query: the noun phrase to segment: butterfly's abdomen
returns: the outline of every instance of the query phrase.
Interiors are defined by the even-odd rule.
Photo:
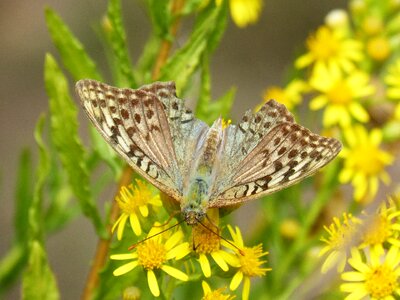
[[[223,140],[223,131],[221,121],[220,119],[215,122],[197,148],[189,178],[188,178],[186,187],[183,193],[183,199],[181,206],[183,216],[188,224],[195,224],[205,216],[209,202],[209,198],[217,167],[221,151],[220,150]]]

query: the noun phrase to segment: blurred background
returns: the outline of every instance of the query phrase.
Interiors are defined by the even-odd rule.
[[[0,5],[0,118],[1,122],[0,139],[0,257],[5,254],[13,239],[13,226],[12,222],[14,206],[13,201],[16,188],[15,183],[18,159],[22,148],[27,147],[33,150],[33,158],[36,153],[33,136],[33,129],[40,113],[48,110],[43,80],[43,61],[46,52],[56,53],[51,43],[44,21],[44,8],[48,6],[53,8],[63,19],[84,45],[94,60],[104,64],[99,66],[103,71],[107,70],[104,52],[94,30],[106,10],[106,1],[91,0],[75,1],[35,0],[37,1],[2,1]],[[237,91],[232,118],[236,121],[245,110],[253,107],[262,100],[262,94],[267,85],[282,84],[287,67],[292,61],[295,52],[301,49],[308,33],[322,23],[325,15],[333,9],[346,7],[347,1],[295,0],[266,0],[264,4],[262,16],[255,25],[240,29],[231,22],[220,46],[213,57],[212,66],[212,93],[214,97],[219,97],[232,86],[237,86]],[[97,241],[90,223],[81,217],[74,220],[64,231],[49,238],[47,245],[50,256],[50,263],[57,277],[62,299],[76,299],[80,297],[88,269],[88,264],[94,253]],[[150,25],[142,4],[137,0],[123,1],[124,14],[131,54],[134,60],[141,51],[150,29]],[[6,299],[18,299],[21,295],[17,284],[8,295]],[[187,31],[184,26],[180,28],[179,35],[184,37]],[[110,189],[109,194],[103,196],[109,199],[113,197],[114,189]],[[251,208],[239,211],[246,214]],[[87,122],[81,111],[82,122]],[[180,46],[179,37],[176,46]]]

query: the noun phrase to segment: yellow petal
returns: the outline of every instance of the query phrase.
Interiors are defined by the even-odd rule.
[[[137,266],[138,266],[138,261],[135,261],[125,264],[118,268],[113,271],[113,275],[115,276],[119,276],[124,274],[132,270]]]
[[[211,257],[212,256],[214,260],[221,269],[226,272],[227,270],[228,272],[229,268],[227,264],[223,258],[223,257],[220,252],[224,252],[222,251],[215,251],[211,253]]]
[[[139,206],[139,210],[141,214],[143,217],[147,217],[149,212],[148,209],[147,205],[141,205],[143,206]]]
[[[122,239],[122,237],[124,230],[127,218],[128,218],[128,215],[124,214],[119,218],[120,221],[118,226],[117,235],[117,239],[120,240]]]
[[[203,273],[206,278],[209,278],[211,275],[211,270],[209,262],[206,256],[207,255],[201,254],[199,256],[199,262]]]
[[[236,290],[240,284],[243,278],[243,273],[241,271],[237,271],[239,272],[236,272],[231,281],[230,286],[230,290]]]
[[[111,254],[110,259],[115,260],[124,260],[137,258],[137,253],[135,252],[133,253],[117,254],[112,255]]]
[[[207,282],[203,280],[202,282],[202,286],[204,295],[206,295],[210,293],[211,293],[212,290],[211,289]]]
[[[244,281],[242,293],[242,300],[247,300],[249,299],[250,289],[250,278],[248,277],[244,277]]]
[[[139,220],[136,214],[132,213],[134,214],[130,214],[129,218],[130,222],[130,224],[134,233],[138,236],[141,235],[142,232]]]
[[[162,265],[161,269],[168,274],[173,277],[179,280],[184,281],[188,281],[189,277],[188,275],[181,271],[173,267],[166,265]]]
[[[168,251],[166,257],[167,260],[174,258],[177,260],[181,259],[187,255],[192,251],[188,242],[186,242],[181,244],[180,244],[174,248]]]
[[[158,297],[160,294],[160,292],[158,284],[157,279],[153,271],[152,270],[148,270],[147,273],[148,284],[151,292],[154,295],[152,296]]]

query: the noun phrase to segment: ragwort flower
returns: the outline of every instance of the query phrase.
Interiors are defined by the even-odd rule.
[[[215,228],[215,225],[213,225],[209,222],[205,222],[204,225],[208,227],[209,230],[200,224],[193,227],[192,231],[193,239],[195,242],[195,251],[199,257],[198,261],[199,261],[203,274],[207,278],[211,276],[211,270],[210,263],[207,256],[210,255],[218,266],[225,272],[229,270],[228,264],[235,266],[237,263],[234,256],[230,253],[226,251],[221,248],[221,237],[214,233],[219,233],[219,230]],[[212,230],[213,232],[209,231]]]
[[[224,292],[225,288],[220,288],[215,290],[211,290],[210,286],[204,281],[202,281],[202,286],[204,295],[202,299],[203,300],[231,300],[235,298],[235,296],[233,295],[223,294],[223,290]]]
[[[122,213],[115,223],[112,228],[112,233],[118,227],[117,236],[118,240],[121,240],[124,230],[126,222],[129,217],[130,224],[133,231],[137,236],[141,235],[142,231],[139,219],[140,218],[139,214],[140,212],[141,217],[147,217],[149,212],[148,205],[156,207],[161,207],[162,203],[158,194],[157,195],[153,195],[148,186],[142,181],[137,179],[136,182],[136,186],[130,185],[127,187],[122,187],[120,193],[116,198],[116,200],[120,208]]]
[[[378,212],[365,220],[370,222],[367,224],[366,229],[362,236],[362,243],[359,247],[365,247],[369,246],[378,249],[374,250],[378,253],[383,253],[383,246],[386,242],[395,246],[400,247],[400,242],[399,238],[400,230],[400,225],[399,221],[400,211],[398,211],[393,201],[390,198],[389,201],[382,203],[379,208]]]
[[[313,110],[318,110],[325,107],[323,115],[323,125],[327,127],[338,124],[344,127],[350,126],[352,118],[362,122],[366,122],[370,119],[367,112],[360,103],[360,99],[370,95],[374,92],[374,88],[370,85],[368,75],[359,71],[355,71],[346,76],[341,71],[333,72],[321,71],[315,73],[310,80],[310,85],[314,90],[320,94],[311,100],[310,107]]]
[[[344,35],[343,31],[333,29],[326,26],[321,26],[316,32],[307,39],[307,45],[308,52],[297,59],[295,63],[297,68],[303,68],[313,64],[313,70],[317,72],[322,70],[336,73],[342,70],[348,72],[354,69],[354,65],[363,59],[362,48],[362,44],[355,40],[349,38]]]
[[[285,105],[289,109],[287,110],[292,110],[296,106],[301,103],[302,99],[302,93],[306,91],[307,87],[306,83],[300,80],[296,79],[287,84],[286,88],[282,88],[278,86],[272,86],[266,89],[263,96],[264,103],[272,99],[273,99]],[[254,110],[258,111],[262,104]]]
[[[262,7],[262,0],[229,0],[231,15],[233,20],[237,26],[242,28],[257,22],[260,16]]]
[[[184,282],[188,280],[188,275],[177,269],[167,264],[167,262],[173,259],[178,260],[190,253],[188,242],[180,242],[183,238],[183,234],[180,229],[171,235],[168,231],[162,234],[155,236],[153,236],[162,230],[159,223],[155,223],[147,236],[151,238],[137,245],[133,253],[111,255],[110,259],[117,260],[132,260],[113,271],[114,276],[119,276],[127,273],[140,265],[147,273],[147,278],[149,287],[152,294],[157,298],[160,294],[159,285],[156,277],[155,270],[161,270],[173,277]]]
[[[363,126],[357,126],[353,128],[347,128],[344,132],[344,136],[348,146],[344,148],[339,155],[344,159],[344,166],[339,175],[339,179],[341,183],[351,182],[354,188],[354,197],[356,201],[369,201],[376,195],[379,185],[379,180],[382,180],[387,185],[390,181],[389,174],[385,171],[385,167],[393,162],[393,156],[379,147],[382,140],[382,132],[378,129],[373,129],[369,134]]]
[[[229,224],[228,227],[234,243],[241,251],[237,253],[237,257],[239,261],[239,267],[232,279],[230,285],[230,290],[236,290],[243,280],[242,299],[246,300],[249,299],[250,289],[250,279],[253,277],[260,277],[265,275],[267,271],[271,271],[271,268],[266,268],[260,267],[267,261],[260,259],[269,253],[267,252],[263,252],[262,248],[262,244],[252,247],[245,247],[241,233],[237,226],[235,231]],[[228,244],[225,245],[233,250],[237,252],[237,249]]]
[[[338,272],[342,272],[346,264],[348,248],[353,240],[361,222],[359,219],[349,214],[344,213],[342,222],[341,220],[335,217],[333,219],[333,223],[328,226],[330,227],[324,226],[325,231],[329,234],[327,238],[324,237],[320,240],[327,244],[322,249],[319,254],[319,257],[329,253],[326,258],[323,264],[321,270],[323,274],[332,267],[336,265]]]
[[[400,271],[399,262],[400,264],[400,256],[398,248],[393,245],[382,258],[382,253],[378,252],[373,247],[368,253],[364,252],[368,261],[364,261],[362,256],[357,248],[352,250],[352,257],[348,260],[349,264],[353,267],[354,271],[344,272],[341,277],[346,283],[341,284],[340,289],[344,292],[351,293],[344,299],[349,300],[356,300],[363,299],[367,296],[371,299],[393,300],[400,295],[399,281]]]

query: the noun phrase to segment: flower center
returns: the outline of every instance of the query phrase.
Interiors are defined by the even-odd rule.
[[[335,56],[336,56],[339,49],[339,44],[337,39],[328,28],[322,27],[316,32],[315,36],[311,36],[307,41],[307,45],[311,52],[317,60],[326,60]]]
[[[258,276],[263,276],[266,272],[266,271],[270,269],[260,267],[265,261],[260,260],[261,257],[267,254],[262,252],[261,243],[260,245],[250,248],[245,247],[247,248],[242,249],[243,253],[242,254],[244,255],[239,255],[239,259],[241,267],[241,271],[245,274],[243,275],[251,277]]]
[[[224,288],[219,288],[219,289],[212,291],[203,296],[202,300],[229,300],[233,299],[233,296],[223,294]]]
[[[220,237],[213,233],[209,231],[200,225],[196,225],[198,226],[193,227],[193,233],[192,233],[195,239],[196,247],[196,252],[199,253],[209,254],[220,249]],[[212,230],[215,231],[214,227]]]
[[[167,252],[164,245],[157,242],[153,239],[151,239],[141,244],[137,247],[138,259],[139,264],[146,269],[159,269],[166,260],[166,254]]]
[[[151,192],[144,182],[137,180],[137,186],[130,185],[129,188],[122,187],[120,194],[116,199],[122,212],[129,215],[136,213],[136,209],[140,206],[146,205],[152,197]]]
[[[382,299],[393,294],[393,293],[398,286],[397,280],[397,276],[393,270],[389,267],[385,265],[382,265],[372,270],[365,283],[366,288],[370,295],[375,299]]]
[[[363,173],[367,175],[374,175],[379,174],[382,170],[384,166],[384,162],[380,158],[380,154],[378,149],[372,145],[365,145],[357,147],[353,150],[354,152],[352,155],[351,163],[352,163],[354,169]]]
[[[372,221],[367,231],[364,235],[363,238],[364,242],[370,245],[380,244],[386,241],[386,240],[391,234],[389,221],[388,223],[387,219],[381,216],[376,216]]]
[[[352,96],[352,92],[348,85],[347,85],[345,81],[342,80],[338,82],[328,91],[327,95],[330,100],[333,104],[341,105],[345,105],[351,102],[353,97]]]

